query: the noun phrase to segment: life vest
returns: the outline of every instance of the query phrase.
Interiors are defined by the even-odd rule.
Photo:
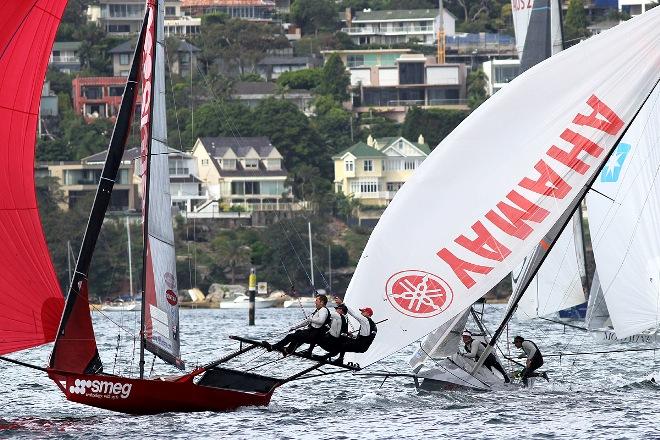
[[[316,330],[322,330],[326,333],[330,328],[332,319],[328,308],[324,306],[323,308],[327,310],[327,315],[326,319],[322,325],[318,328],[314,327],[311,323],[308,326],[308,328]],[[318,309],[313,312],[311,316],[313,316],[318,313],[322,309]]]
[[[343,315],[339,315],[341,320],[340,335],[346,335],[348,332],[348,319]]]
[[[530,342],[535,347],[536,351],[532,358],[533,359],[539,359],[542,364],[544,362],[543,359],[541,352],[538,347],[533,341],[525,339],[524,342]]]
[[[368,336],[359,336],[359,339],[363,340],[365,344],[369,345],[372,343],[376,336],[377,332],[377,327],[375,323],[370,317],[366,317],[369,323],[370,327],[370,332]]]

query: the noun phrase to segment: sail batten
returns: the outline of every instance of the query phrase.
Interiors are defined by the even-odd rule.
[[[346,302],[353,306],[373,308],[375,320],[387,319],[379,328],[378,336],[366,354],[353,355],[352,359],[364,367],[394,352],[442,325],[487,292],[521,262],[574,205],[650,92],[658,78],[660,25],[660,11],[651,11],[569,49],[535,66],[493,96],[475,111],[439,145],[392,201],[372,233],[347,292]],[[634,53],[624,49],[632,44],[638,48]]]

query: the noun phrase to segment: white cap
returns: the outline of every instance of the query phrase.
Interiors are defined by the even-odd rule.
[[[467,336],[471,337],[472,335],[471,331],[465,330],[462,334],[463,337]]]

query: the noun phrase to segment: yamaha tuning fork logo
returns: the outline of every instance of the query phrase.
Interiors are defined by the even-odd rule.
[[[398,311],[408,316],[419,318],[427,318],[440,314],[450,306],[453,299],[453,293],[450,286],[442,279],[436,275],[421,270],[407,270],[392,275],[386,283],[386,296],[391,305]]]
[[[129,383],[124,384],[117,382],[94,380],[75,379],[73,385],[69,386],[69,392],[72,394],[79,394],[91,397],[104,398],[109,398],[113,399],[120,398],[125,399],[129,397],[133,385]]]

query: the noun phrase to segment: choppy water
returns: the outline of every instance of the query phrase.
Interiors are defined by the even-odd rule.
[[[354,377],[350,374],[340,374],[288,384],[276,391],[269,407],[242,409],[227,413],[171,414],[138,417],[119,414],[67,402],[53,383],[41,373],[0,363],[0,437],[5,438],[224,438],[267,439],[308,438],[312,439],[489,438],[537,439],[541,438],[660,439],[660,352],[655,351],[578,357],[545,357],[551,383],[539,383],[533,388],[481,393],[466,391],[435,393],[418,393],[410,379],[392,378],[383,383],[381,378]],[[302,317],[300,309],[257,310],[257,327],[247,328],[247,311],[217,310],[182,310],[183,351],[190,364],[212,360],[234,348],[225,337],[232,333],[276,340],[280,331]],[[509,334],[519,333],[536,341],[544,353],[619,349],[632,346],[596,344],[588,335],[547,322],[514,323]],[[122,336],[120,355],[115,363],[118,330],[116,326],[97,313],[95,319],[99,348],[107,371],[131,367],[132,339]],[[409,348],[366,371],[406,371],[406,360],[413,351]],[[15,357],[42,365],[46,363],[50,346],[21,353]],[[118,324],[134,329],[137,313],[109,314]],[[492,330],[502,314],[502,306],[490,306],[486,321]],[[161,374],[172,371],[157,362],[154,371]],[[280,362],[265,367],[277,372]],[[268,361],[265,355],[253,361],[257,363]]]

